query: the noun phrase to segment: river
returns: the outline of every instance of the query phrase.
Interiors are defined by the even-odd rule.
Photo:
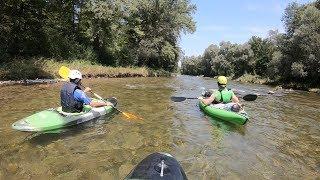
[[[137,78],[87,79],[83,82],[102,97],[116,96],[119,102],[118,109],[141,116],[144,120],[129,120],[119,114],[102,117],[95,121],[65,129],[58,133],[36,134],[16,131],[10,128],[12,123],[22,118],[44,109],[59,106],[59,91],[62,84],[22,86],[18,85],[0,87],[1,92],[0,127],[0,179],[123,179],[137,163],[152,152],[167,152],[175,156],[184,169],[189,179],[312,179],[320,177],[320,95],[299,91],[287,91],[283,90],[272,95],[266,94],[272,87],[260,85],[231,82],[229,87],[241,90],[242,94],[255,92],[265,95],[252,102],[241,101],[250,117],[249,122],[244,126],[238,126],[208,117],[199,109],[197,100],[188,100],[181,102],[171,102],[170,97],[175,96],[198,97],[203,88],[217,88],[215,79],[187,76],[179,76],[170,78]]]

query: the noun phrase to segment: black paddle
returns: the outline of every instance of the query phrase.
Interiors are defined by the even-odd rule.
[[[172,101],[177,102],[181,102],[186,100],[187,99],[199,99],[195,97],[180,97],[172,96],[171,99]],[[244,99],[246,101],[255,101],[257,99],[257,95],[255,94],[248,94],[242,97],[242,99]]]
[[[172,101],[177,102],[181,102],[186,100],[187,99],[197,99],[199,98],[191,97],[180,97],[172,96],[171,99]]]
[[[244,99],[246,101],[255,101],[257,98],[258,97],[257,94],[248,94],[242,97],[242,99]]]

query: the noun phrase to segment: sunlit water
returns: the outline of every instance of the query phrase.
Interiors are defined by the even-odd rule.
[[[273,95],[260,96],[255,102],[243,102],[246,110],[250,117],[250,121],[244,126],[238,126],[211,118],[203,114],[199,109],[197,100],[187,100],[183,102],[171,102],[170,96],[198,97],[203,88],[216,88],[215,79],[185,76],[179,76],[171,78],[143,78],[101,79],[85,80],[84,84],[91,87],[98,95],[105,97],[114,96],[118,98],[118,108],[124,111],[133,113],[145,119],[141,121],[129,121],[119,113],[112,116],[106,116],[80,126],[69,128],[59,133],[49,134],[35,134],[20,132],[11,129],[11,124],[20,119],[41,110],[59,105],[59,91],[62,84],[26,86],[16,86],[0,87],[1,92],[0,127],[0,179],[123,179],[137,163],[152,152],[167,152],[175,156],[183,167],[189,179],[291,179],[320,178],[320,95],[304,92],[290,92],[282,91]],[[253,92],[264,94],[273,88],[266,86],[231,82],[229,87],[244,91],[242,94]]]

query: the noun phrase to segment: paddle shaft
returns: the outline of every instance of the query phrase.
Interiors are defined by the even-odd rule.
[[[99,99],[104,101],[104,99],[102,97],[95,93],[91,91],[91,93]],[[113,108],[121,113],[125,113],[114,106],[112,105]]]
[[[175,102],[181,102],[186,100],[187,99],[198,99],[200,98],[192,97],[177,97],[173,96],[172,98],[171,96],[171,100]],[[248,101],[255,101],[257,97],[257,95],[255,94],[248,94],[246,95],[241,97],[243,100]]]
[[[100,100],[101,100],[105,102],[105,101],[102,97],[95,93],[91,91],[90,91],[92,94]],[[122,113],[124,113],[118,109],[113,105],[112,106],[113,108],[118,111]]]
[[[186,97],[186,99],[198,99],[200,98],[194,97]]]
[[[100,96],[92,91],[90,91],[92,94],[100,100],[104,101],[105,103],[105,100]],[[121,113],[125,113],[123,112],[114,106],[112,105],[113,108]],[[85,89],[85,85],[84,87],[81,83],[79,86],[80,86],[84,89]]]

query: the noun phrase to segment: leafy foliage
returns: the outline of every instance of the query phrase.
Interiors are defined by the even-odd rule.
[[[269,31],[269,37],[264,39],[254,36],[247,43],[241,44],[232,44],[229,42],[221,42],[219,46],[211,45],[207,48],[202,56],[194,59],[197,62],[195,63],[190,60],[182,62],[182,73],[187,74],[211,76],[222,75],[237,77],[247,74],[256,75],[260,77],[267,78],[272,81],[288,83],[294,83],[305,84],[309,86],[320,86],[320,0],[315,2],[302,5],[295,3],[289,4],[285,11],[282,19],[286,28],[286,33],[280,34],[276,31]],[[191,72],[187,67],[193,68]]]
[[[74,59],[88,59],[93,61],[97,61],[105,65],[120,66],[145,66],[157,69],[163,69],[169,71],[174,71],[177,66],[179,51],[177,41],[181,33],[191,33],[195,31],[195,23],[191,16],[195,10],[195,6],[188,0],[92,0],[85,1],[79,0],[67,0],[63,1],[49,0],[28,0],[22,1],[9,0],[0,2],[0,18],[2,22],[0,25],[1,55],[0,57],[1,63],[7,63],[16,57],[30,58],[36,56],[42,56],[51,58]]]

